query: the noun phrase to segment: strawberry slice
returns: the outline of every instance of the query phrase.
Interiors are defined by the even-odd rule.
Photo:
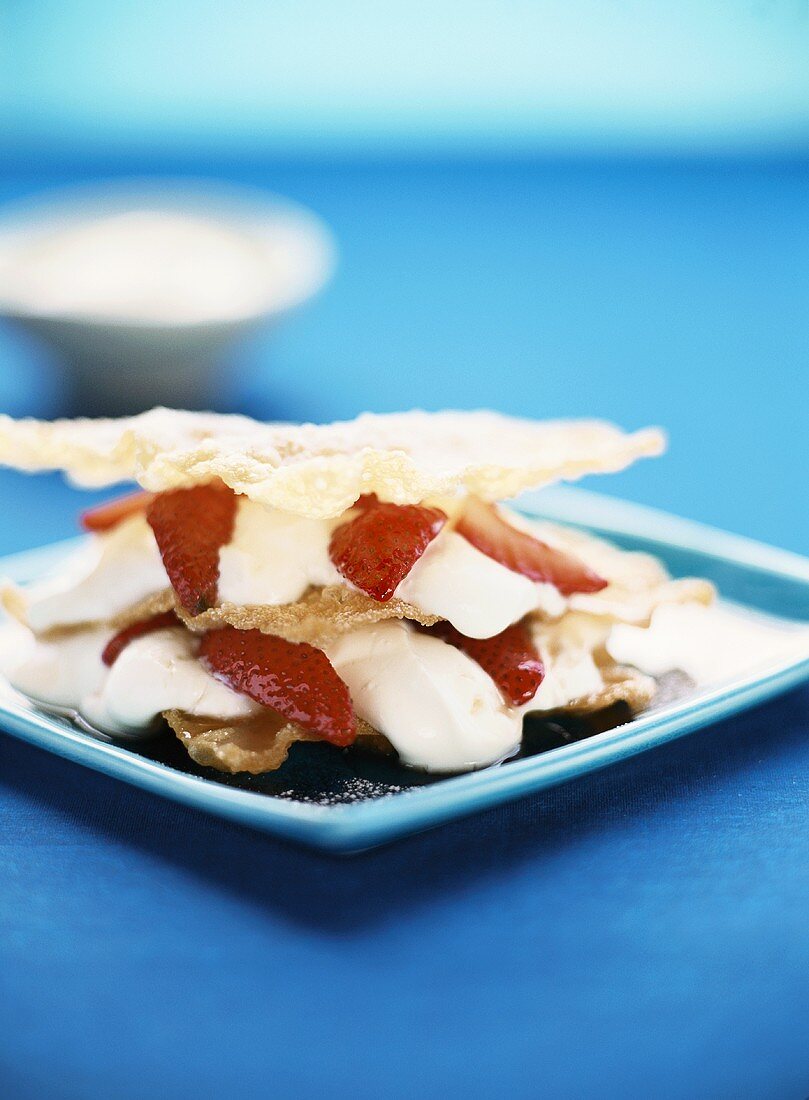
[[[358,588],[379,602],[389,601],[399,583],[404,579],[446,522],[446,513],[436,508],[378,502],[375,497],[366,497],[357,502],[362,511],[353,519],[337,527],[333,532],[329,548],[331,560],[341,574]]]
[[[534,581],[553,584],[563,596],[575,593],[595,593],[606,587],[608,582],[574,556],[546,544],[526,532],[511,526],[499,513],[495,506],[470,497],[456,530],[481,552],[515,572],[525,575]]]
[[[102,652],[102,660],[105,665],[112,666],[125,648],[135,639],[159,630],[178,625],[178,621],[173,611],[158,614],[124,628],[111,638]]]
[[[86,531],[95,532],[106,531],[133,515],[146,509],[153,498],[152,494],[145,492],[136,492],[107,502],[85,511],[80,516],[81,525]]]
[[[229,626],[207,633],[202,640],[199,657],[211,673],[230,687],[338,746],[348,746],[356,738],[356,721],[347,687],[339,677],[324,653],[307,643],[293,643],[255,629],[242,631]]]
[[[526,627],[521,623],[513,624],[499,634],[487,639],[472,639],[463,635],[447,622],[441,622],[428,631],[460,649],[476,662],[494,681],[507,703],[518,706],[528,702],[534,697],[544,677],[544,665]]]
[[[236,509],[236,494],[218,483],[162,492],[154,497],[147,510],[147,519],[154,533],[168,577],[183,607],[191,615],[199,614],[216,604],[219,573],[219,549],[232,538]]]

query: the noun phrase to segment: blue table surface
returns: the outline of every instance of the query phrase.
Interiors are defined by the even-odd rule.
[[[167,803],[0,735],[0,1093],[9,1097],[287,1096],[805,1097],[809,1091],[809,691],[802,689],[740,717],[573,784],[346,861],[315,855]],[[341,245],[341,266],[332,287],[275,334],[255,338],[232,356],[220,405],[281,417],[325,419],[371,408],[490,405],[532,415],[603,415],[628,425],[662,422],[673,435],[670,455],[598,484],[598,488],[809,553],[806,493],[809,332],[809,167],[800,163],[371,165],[308,162],[229,171],[309,203],[331,223]],[[31,478],[1,473],[2,554],[71,534],[80,497],[54,477]],[[0,409],[18,414],[56,412],[62,392],[51,358],[17,333],[1,330]],[[0,200],[80,177],[76,172],[0,177]]]

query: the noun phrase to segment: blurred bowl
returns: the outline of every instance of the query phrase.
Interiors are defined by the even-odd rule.
[[[88,415],[122,415],[160,404],[194,408],[211,404],[214,370],[231,343],[302,304],[323,286],[333,271],[336,253],[332,236],[323,222],[305,208],[261,191],[197,181],[135,180],[50,192],[0,210],[0,315],[39,337],[56,350],[67,370],[70,412]]]

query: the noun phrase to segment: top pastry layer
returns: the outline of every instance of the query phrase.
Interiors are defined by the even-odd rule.
[[[26,471],[63,470],[75,483],[90,487],[132,480],[153,493],[219,479],[238,493],[284,511],[314,518],[338,516],[361,495],[374,493],[382,500],[403,504],[468,492],[488,500],[510,499],[525,490],[594,473],[621,470],[640,457],[660,454],[666,442],[657,428],[628,433],[603,421],[530,421],[488,412],[412,412],[386,415],[364,414],[354,420],[324,425],[256,422],[248,417],[156,409],[130,418],[41,421],[0,416],[0,463]]]

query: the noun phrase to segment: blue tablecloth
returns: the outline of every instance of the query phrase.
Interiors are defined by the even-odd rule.
[[[320,857],[156,799],[0,735],[0,1092],[7,1097],[122,1098],[151,1096],[802,1097],[809,1093],[809,691],[802,691],[580,782],[350,860]],[[805,164],[273,166],[251,177],[314,205],[334,226],[342,245],[342,266],[334,286],[273,339],[257,340],[235,356],[227,403],[274,415],[321,417],[418,404],[492,405],[536,415],[599,414],[627,423],[662,422],[673,431],[672,455],[603,484],[614,492],[807,552],[809,533],[806,504],[809,228]],[[29,479],[0,474],[1,553],[69,534],[79,498],[54,478]],[[53,412],[60,393],[46,357],[13,333],[1,336],[0,406],[15,412]],[[0,181],[5,198],[34,188],[27,178]]]

